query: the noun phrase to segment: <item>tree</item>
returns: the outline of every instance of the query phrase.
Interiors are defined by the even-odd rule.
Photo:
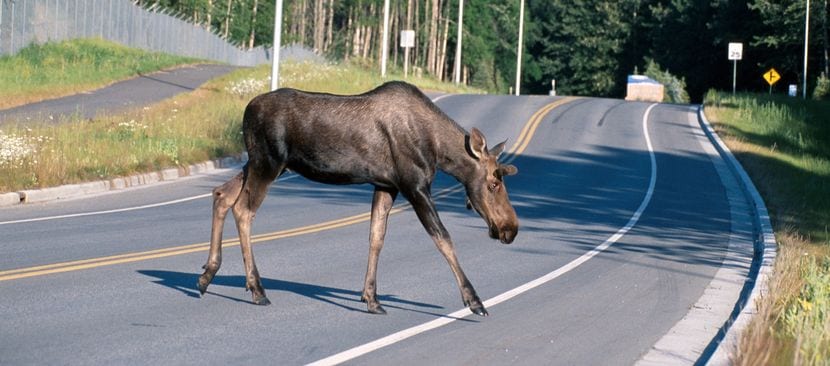
[[[528,29],[527,55],[533,55],[535,66],[529,68],[530,72],[525,81],[526,87],[533,92],[546,92],[551,79],[557,79],[557,90],[564,94],[605,96],[620,93],[622,86],[618,79],[628,70],[621,70],[619,61],[622,57],[625,43],[631,32],[631,27],[623,13],[623,9],[630,5],[631,0],[616,2],[590,1],[546,1],[528,1],[529,14],[534,25]]]

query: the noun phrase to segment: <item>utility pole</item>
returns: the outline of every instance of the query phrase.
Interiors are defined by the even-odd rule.
[[[523,40],[523,33],[524,11],[524,0],[520,0],[520,9],[519,32],[518,36],[517,57],[517,67],[515,85],[515,95],[520,95],[521,69],[522,60]]]
[[[802,87],[803,99],[806,99],[807,91],[807,81],[808,59],[809,28],[810,6],[810,0],[806,0],[805,25],[804,48],[804,54],[803,77],[803,85]]]
[[[464,0],[459,0],[459,12],[457,26],[458,24],[456,50],[454,66],[454,84],[460,84],[461,64],[462,42],[463,16],[463,8]]]
[[[272,91],[277,89],[279,85],[278,81],[279,79],[279,63],[280,59],[281,37],[282,12],[283,6],[283,0],[275,0],[275,16],[274,29],[273,44],[272,59],[271,82],[270,86]]]
[[[389,0],[385,0],[384,3],[383,28],[382,35],[382,45],[381,68],[381,74],[382,78],[386,78],[387,69],[388,47],[388,40],[389,38],[388,34],[389,28],[389,11],[390,5]]]

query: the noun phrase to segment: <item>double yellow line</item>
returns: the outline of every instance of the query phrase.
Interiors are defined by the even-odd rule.
[[[161,249],[57,263],[3,271],[0,271],[0,281],[5,281],[45,275],[141,261],[209,250],[209,242],[192,244]],[[352,225],[370,220],[371,215],[369,212],[301,227],[252,236],[251,242],[256,243],[293,237]],[[505,162],[511,162],[526,149],[535,132],[545,115],[555,108],[573,100],[575,98],[563,98],[546,105],[533,114],[521,131],[517,141],[508,152],[509,156]],[[459,184],[439,191],[433,198],[437,199],[460,191],[464,188]],[[395,214],[403,211],[409,207],[408,202],[394,206],[389,214]],[[239,245],[239,238],[223,241],[223,248],[231,247]]]
[[[536,130],[545,116],[551,111],[556,108],[577,99],[577,97],[567,97],[555,101],[546,105],[533,114],[523,128],[518,137],[517,141],[507,153],[509,157],[505,159],[506,163],[512,162],[519,155],[523,153],[529,144]]]

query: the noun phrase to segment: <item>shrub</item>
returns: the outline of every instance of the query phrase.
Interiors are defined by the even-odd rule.
[[[647,64],[644,74],[649,77],[664,85],[664,95],[663,100],[664,102],[686,104],[690,102],[690,99],[686,89],[685,79],[679,79],[667,70],[663,71],[655,61],[650,59]]]

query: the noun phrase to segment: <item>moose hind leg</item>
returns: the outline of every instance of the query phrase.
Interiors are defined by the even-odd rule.
[[[374,193],[372,205],[370,231],[370,248],[367,269],[361,301],[367,303],[368,312],[374,314],[386,314],[386,312],[377,300],[376,291],[377,287],[376,280],[377,265],[380,252],[383,246],[386,231],[388,215],[394,202],[397,192],[395,191],[389,191],[376,187]]]
[[[208,259],[205,265],[203,266],[204,272],[199,278],[197,285],[202,296],[206,291],[220,267],[222,259],[222,240],[224,224],[228,210],[231,208],[237,199],[241,190],[243,178],[243,173],[240,173],[227,182],[213,190],[213,215],[211,233],[210,249]]]
[[[270,184],[282,169],[276,170],[267,169],[260,171],[249,164],[239,197],[233,207],[233,213],[236,220],[240,243],[246,274],[246,289],[252,292],[252,300],[255,305],[269,305],[270,301],[266,297],[256,265],[251,247],[250,231],[252,222],[257,210],[266,196]]]

